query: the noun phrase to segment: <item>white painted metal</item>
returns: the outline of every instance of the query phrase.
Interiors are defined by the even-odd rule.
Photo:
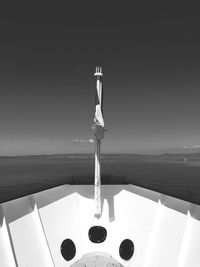
[[[188,212],[187,222],[183,238],[182,246],[179,257],[179,262],[178,267],[186,267],[190,266],[195,267],[199,267],[200,265],[200,255],[199,251],[200,247],[200,221],[199,223],[200,217],[200,207],[196,206],[193,206]]]
[[[15,258],[14,251],[13,251],[11,242],[13,242],[10,239],[9,234],[6,223],[4,214],[3,213],[2,207],[0,204],[0,266],[5,267],[17,267],[17,264]]]
[[[4,213],[9,227],[18,265],[16,266],[13,255],[5,222],[1,224],[0,233],[0,255],[3,260],[3,266],[24,267],[46,266],[65,267],[70,266],[89,253],[105,252],[118,262],[124,266],[151,267],[195,267],[200,266],[200,258],[199,254],[200,242],[200,207],[196,205],[173,198],[148,190],[131,185],[102,185],[102,216],[99,218],[95,217],[93,210],[93,185],[65,185],[35,194],[34,197],[28,197],[9,202],[3,204]],[[100,225],[106,228],[108,234],[106,239],[103,243],[97,244],[92,243],[88,237],[88,230],[95,225]],[[134,256],[128,261],[122,260],[119,254],[119,247],[121,242],[126,238],[131,239],[135,246]],[[61,254],[60,249],[62,242],[68,238],[72,239],[76,246],[76,255],[71,261],[65,261]],[[37,204],[38,210],[34,202],[34,198]],[[1,211],[1,218],[5,217]]]
[[[12,239],[14,249],[16,256],[17,262],[19,267],[34,267],[38,266],[49,267],[54,267],[45,238],[45,237],[37,211],[37,207],[35,205],[33,197],[30,196],[19,199],[3,204],[3,208],[4,212]]]
[[[76,191],[74,186],[66,186],[62,187],[56,188],[49,190],[48,194],[47,199],[41,194],[37,194],[35,197],[37,204],[38,202],[39,211],[41,219],[52,256],[54,260],[55,266],[64,267],[69,266],[69,263],[65,261],[60,252],[61,245],[64,240],[68,238],[72,239],[76,245],[76,256],[74,259],[75,261],[79,259],[81,255],[82,247],[82,241],[80,224],[82,223],[80,220],[80,211],[79,206],[78,195]],[[92,213],[94,215],[93,210]],[[87,209],[87,207],[84,208]]]
[[[96,217],[101,216],[101,171],[100,158],[100,154],[101,140],[97,140],[96,138],[95,143],[95,176],[94,187],[95,193],[94,191],[95,207],[95,215],[98,216]]]
[[[102,216],[98,219],[94,217],[93,208],[93,186],[69,186],[56,188],[52,190],[45,205],[41,204],[40,212],[46,235],[52,251],[52,255],[56,258],[56,266],[69,266],[75,262],[87,253],[98,251],[106,252],[118,261],[125,266],[143,266],[147,267],[168,266],[177,267],[187,222],[187,216],[186,211],[189,206],[187,202],[181,201],[173,198],[165,197],[160,194],[133,186],[112,185],[102,186],[102,199],[103,205]],[[70,238],[74,240],[77,250],[77,254],[75,258],[69,262],[65,262],[60,253],[60,245],[65,238]],[[101,244],[93,244],[88,237],[88,229],[94,225],[102,225],[108,230],[108,238]],[[127,262],[121,259],[119,255],[119,244],[126,238],[131,239],[135,245],[135,252],[133,258]],[[36,196],[39,207],[41,200],[44,202],[41,195]],[[200,240],[196,239],[195,248],[200,248]],[[198,254],[196,251],[196,265],[200,264],[200,260],[198,260]],[[57,235],[51,233],[54,226],[57,230]],[[195,221],[200,225],[199,219]],[[51,193],[53,198],[50,200]],[[65,208],[66,212],[62,213]]]
[[[177,264],[179,253],[181,247],[184,230],[187,218],[185,214],[182,214],[163,205],[161,205],[159,211],[158,218],[156,223],[156,227],[154,230],[154,236],[153,241],[151,244],[151,251],[149,259],[146,266],[155,266],[153,267],[161,266],[165,267],[172,266],[177,266]]]

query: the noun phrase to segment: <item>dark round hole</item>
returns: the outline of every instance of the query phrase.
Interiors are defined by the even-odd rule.
[[[76,253],[76,248],[74,242],[70,239],[66,239],[62,242],[61,247],[61,253],[63,257],[66,261],[69,261],[74,258],[74,257]]]
[[[125,239],[125,241],[124,239],[120,245],[119,250],[120,257],[125,260],[129,260],[133,255],[134,251],[134,246],[133,242],[129,239]]]
[[[90,228],[89,231],[89,238],[91,242],[96,243],[100,243],[104,242],[107,236],[107,232],[105,228],[100,226],[94,226]]]

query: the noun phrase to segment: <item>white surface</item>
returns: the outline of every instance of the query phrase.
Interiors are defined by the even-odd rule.
[[[199,267],[200,265],[200,251],[199,253],[200,247],[200,225],[199,221],[191,217],[191,215],[189,211],[188,213],[187,224],[186,224],[183,242],[182,241],[182,246],[180,254],[179,263],[178,267],[188,267],[186,266]]]
[[[185,214],[182,214],[167,207],[160,205],[159,211],[157,214],[155,225],[152,229],[153,233],[151,242],[149,248],[150,252],[148,254],[149,258],[146,262],[146,267],[151,266],[157,267],[158,266],[166,267],[173,266],[177,266],[178,257],[182,242],[185,226],[187,218]]]
[[[8,220],[7,222],[9,227],[16,256],[18,267],[34,267],[38,266],[47,267],[53,267],[53,265],[50,253],[47,244],[40,220],[37,212],[37,208],[32,197],[27,197],[20,199],[3,204],[3,208],[5,216]]]
[[[83,256],[88,253],[95,252],[106,252],[123,265],[126,266],[149,267],[200,267],[200,207],[196,205],[173,198],[148,190],[131,185],[102,185],[102,192],[103,208],[102,217],[98,219],[94,217],[95,208],[94,197],[94,186],[90,185],[78,186],[71,186],[67,185],[51,189],[34,195],[34,198],[29,196],[25,198],[9,202],[3,204],[4,215],[1,211],[1,218],[5,218],[9,227],[18,265],[18,267],[38,267],[42,266],[54,267],[66,267],[71,265],[77,261]],[[0,255],[2,259],[10,261],[10,265],[6,262],[3,267],[11,266],[15,267],[11,244],[4,222],[0,229]],[[88,230],[95,225],[101,225],[107,229],[107,238],[102,244],[95,244],[90,241],[88,237]],[[72,239],[76,246],[76,257],[69,261],[65,261],[60,252],[60,247],[63,241],[68,238]],[[135,246],[134,256],[128,261],[122,260],[119,255],[119,247],[121,242],[126,238],[131,239]]]
[[[6,223],[5,218],[3,214],[2,208],[0,206],[0,223],[1,221],[0,228],[0,266],[5,267],[16,267],[15,261],[13,253],[9,236]]]

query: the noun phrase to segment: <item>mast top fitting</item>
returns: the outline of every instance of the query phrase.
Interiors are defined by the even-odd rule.
[[[94,76],[103,76],[102,69],[102,67],[98,66],[97,65],[96,70]]]

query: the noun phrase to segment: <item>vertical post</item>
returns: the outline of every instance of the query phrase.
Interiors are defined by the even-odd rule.
[[[95,193],[94,191],[95,197],[95,201],[96,209],[95,214],[97,217],[101,215],[101,165],[100,158],[101,140],[96,139],[95,142]]]
[[[94,123],[93,127],[95,138],[95,172],[94,191],[95,211],[95,216],[99,218],[100,217],[102,212],[101,207],[101,164],[100,160],[101,152],[101,141],[104,137],[104,122],[103,118],[102,105],[103,101],[102,100],[103,94],[102,90],[103,90],[101,78],[103,76],[101,67],[97,67],[94,75],[97,79],[96,84],[95,105],[95,112]]]

